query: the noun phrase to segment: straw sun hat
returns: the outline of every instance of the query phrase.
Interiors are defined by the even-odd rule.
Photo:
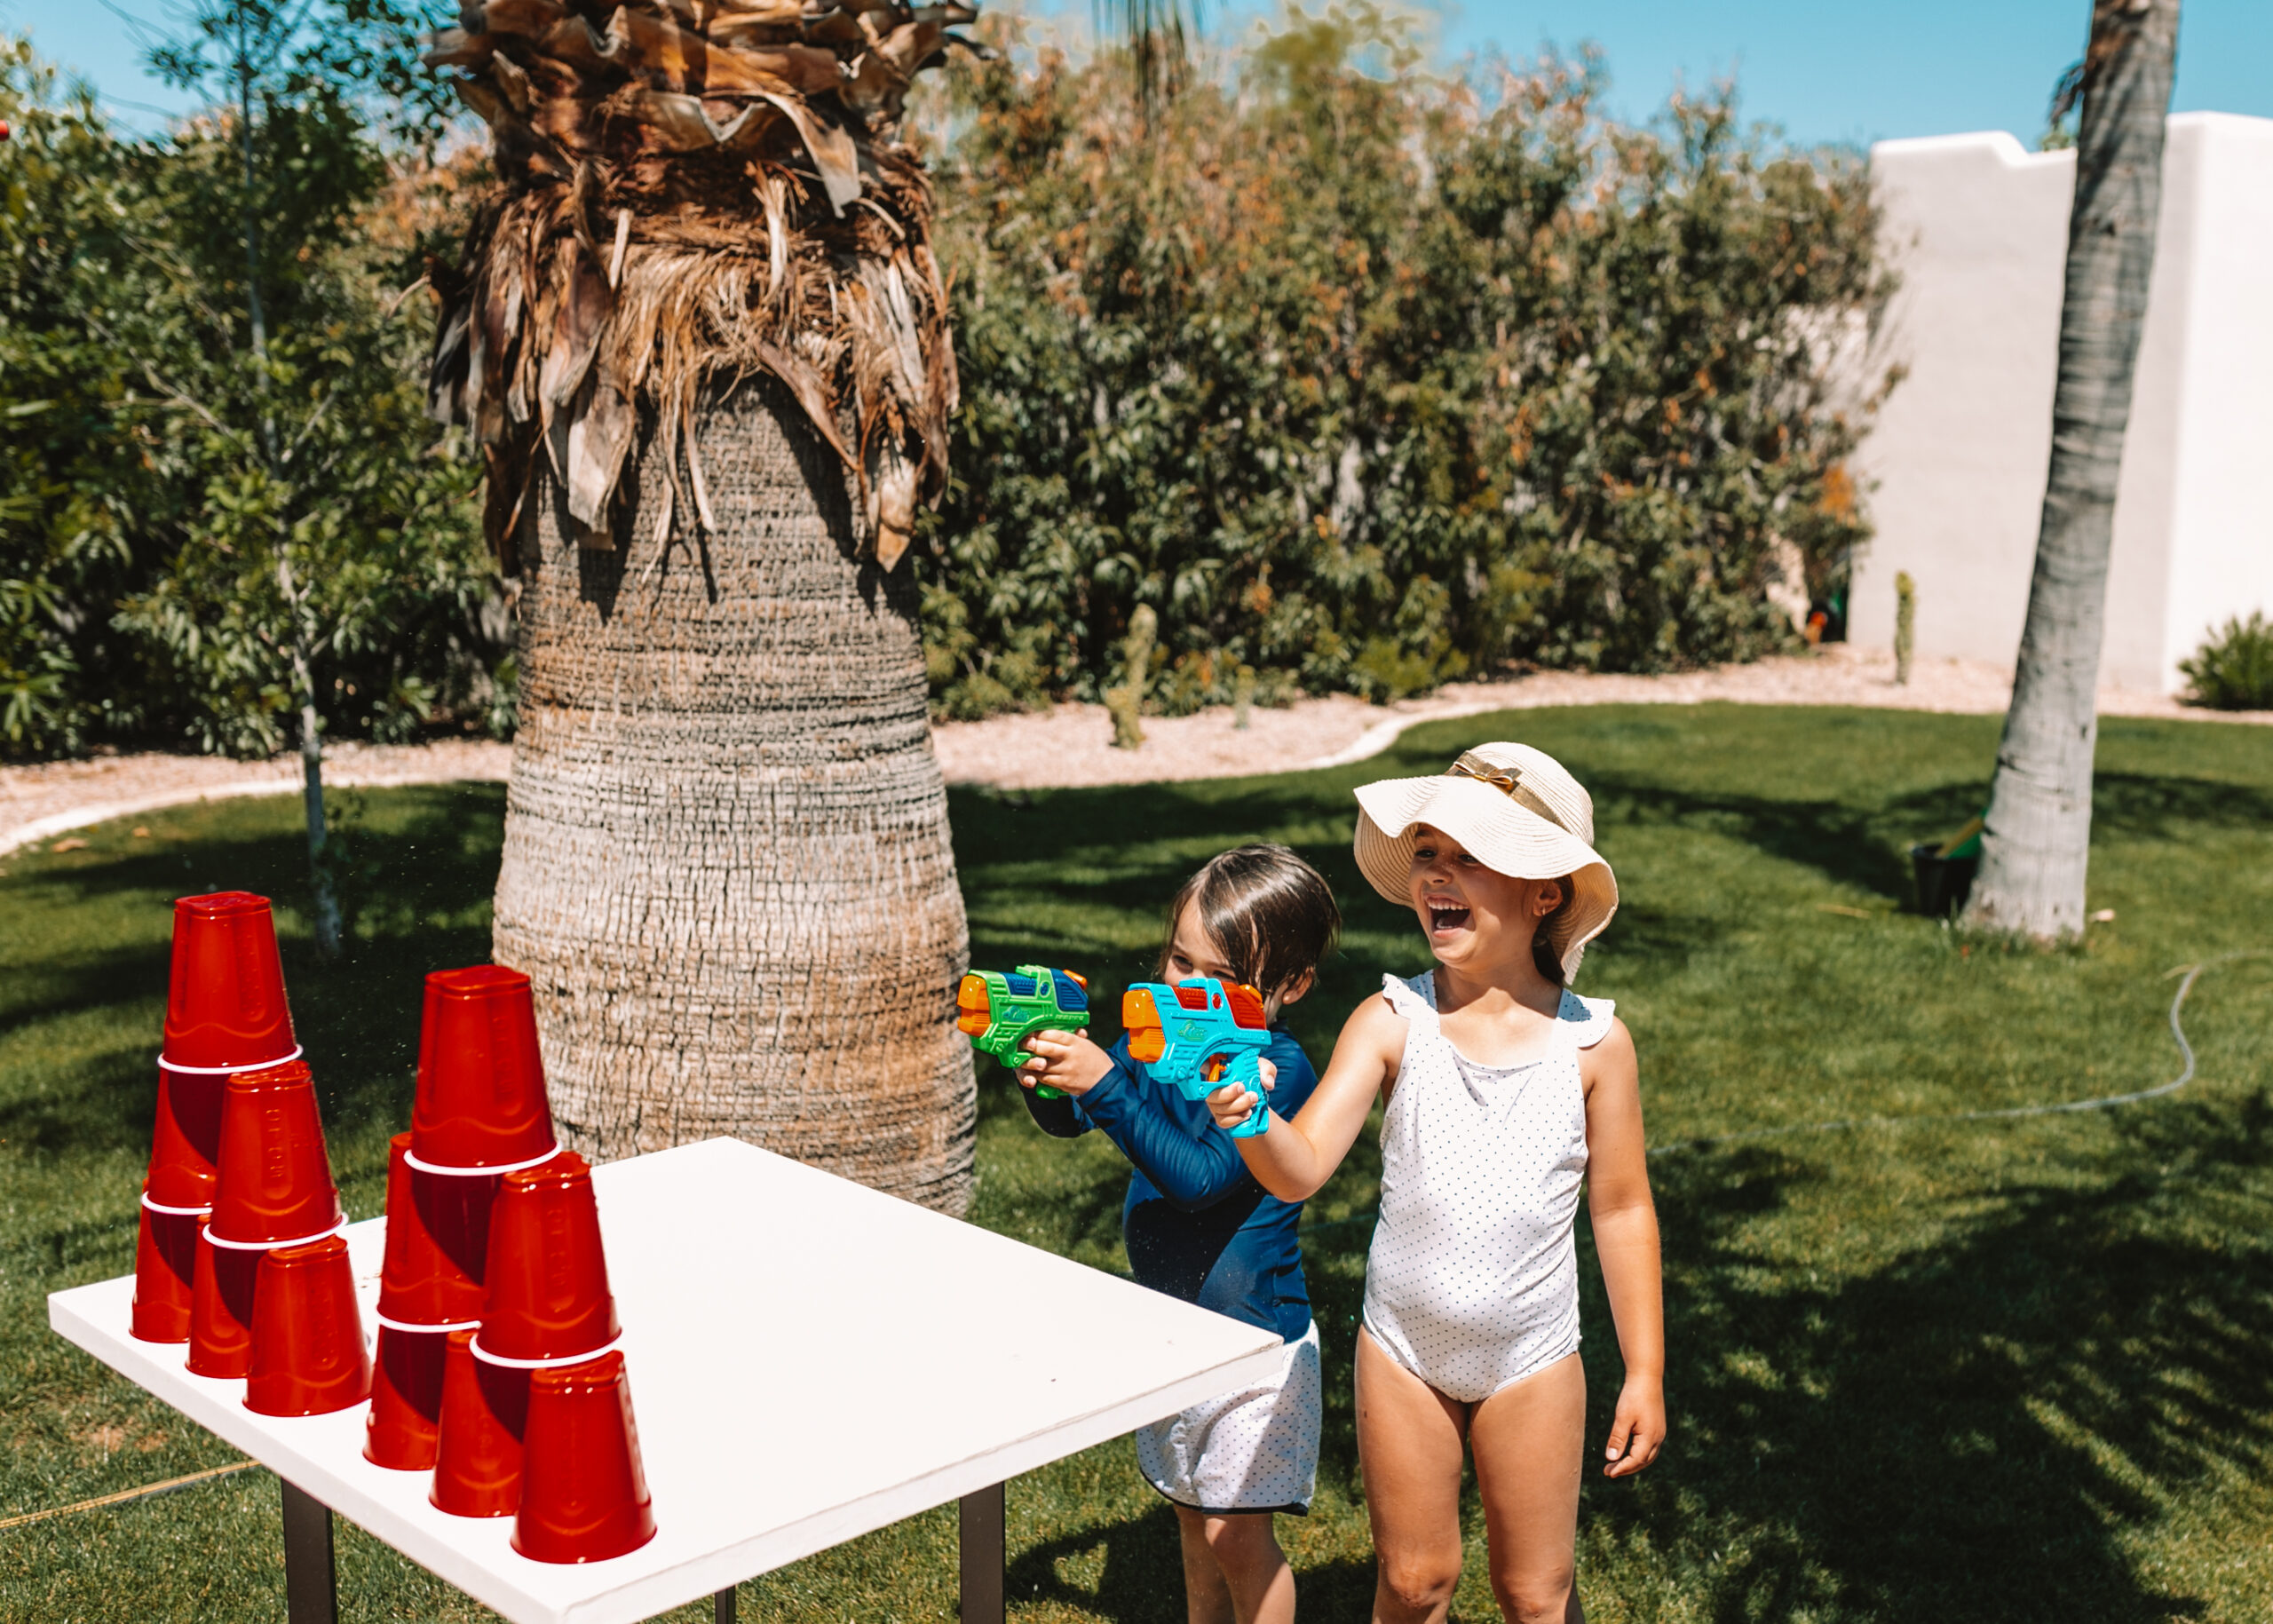
[[[1416,826],[1425,824],[1447,835],[1496,873],[1519,879],[1572,879],[1573,905],[1548,922],[1548,942],[1562,964],[1566,982],[1575,976],[1588,943],[1607,925],[1618,907],[1617,885],[1610,867],[1593,848],[1592,799],[1576,780],[1550,756],[1519,742],[1493,742],[1465,752],[1443,775],[1383,780],[1357,789],[1360,811],[1354,844],[1355,860],[1377,891],[1396,904],[1409,905],[1408,877]]]

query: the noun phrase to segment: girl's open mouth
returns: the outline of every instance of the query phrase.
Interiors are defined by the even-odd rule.
[[[1460,929],[1467,926],[1470,919],[1470,910],[1468,907],[1437,899],[1431,899],[1427,904],[1430,929],[1432,933]]]

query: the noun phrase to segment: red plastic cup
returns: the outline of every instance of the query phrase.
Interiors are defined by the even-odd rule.
[[[268,899],[247,892],[232,891],[177,899],[163,1058],[178,1067],[209,1071],[271,1065],[297,1054]]]
[[[210,1208],[217,1182],[219,1135],[226,1078],[222,1073],[194,1073],[175,1071],[162,1066],[151,1157],[145,1183],[145,1194],[162,1207],[190,1210]]]
[[[435,1466],[449,1332],[410,1330],[382,1323],[378,1332],[364,1457],[381,1467],[398,1470],[428,1470]]]
[[[433,1167],[503,1169],[547,1156],[558,1145],[546,1094],[528,976],[494,964],[434,971],[426,976],[419,1063],[411,1126],[415,1159]]]
[[[623,1356],[612,1351],[593,1360],[531,1372],[522,1490],[511,1544],[532,1560],[565,1564],[602,1561],[635,1550],[655,1537],[656,1525],[641,1460]]]
[[[468,1324],[481,1312],[490,1211],[500,1182],[497,1176],[440,1176],[411,1167],[407,1159],[412,1137],[406,1132],[392,1137],[387,1186],[385,1241],[377,1311],[383,1319],[400,1325],[431,1327]]]
[[[564,1152],[543,1165],[504,1175],[491,1216],[479,1343],[482,1353],[508,1359],[555,1359],[597,1353],[619,1335],[620,1328],[609,1285],[590,1167],[579,1154]]]
[[[245,1406],[257,1413],[281,1417],[330,1414],[364,1402],[371,1390],[371,1361],[363,1337],[347,1243],[337,1234],[307,1244],[281,1248],[260,1255]]]
[[[471,1518],[513,1515],[519,1502],[529,1372],[487,1364],[472,1357],[471,1332],[447,1332],[436,1462],[430,1501],[446,1513]]]
[[[336,1228],[344,1218],[331,1173],[309,1068],[302,1061],[231,1075],[227,1081],[222,1114],[218,1181],[209,1231],[218,1243],[265,1246],[312,1240]]]
[[[140,1340],[161,1343],[181,1343],[189,1341],[197,1244],[202,1215],[154,1209],[146,1197],[140,1207],[133,1301],[130,1324],[131,1335]]]
[[[213,1246],[206,1225],[201,1227],[195,1243],[187,1367],[192,1374],[216,1378],[238,1378],[246,1375],[249,1366],[260,1252]]]

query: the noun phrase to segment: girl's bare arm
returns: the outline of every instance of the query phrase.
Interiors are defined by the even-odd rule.
[[[1659,1231],[1648,1181],[1637,1062],[1632,1040],[1622,1022],[1614,1021],[1609,1036],[1581,1056],[1586,1097],[1589,1216],[1626,1371],[1606,1448],[1605,1475],[1615,1477],[1640,1471],[1655,1458],[1667,1432],[1662,1387],[1665,1356]]]
[[[1268,1192],[1287,1201],[1305,1200],[1327,1181],[1354,1143],[1375,1099],[1394,1081],[1408,1023],[1379,995],[1363,1002],[1345,1023],[1326,1072],[1297,1116],[1291,1122],[1273,1113],[1266,1133],[1234,1140],[1251,1173]],[[1241,1085],[1228,1085],[1209,1097],[1208,1105],[1218,1124],[1227,1129],[1247,1119],[1257,1096]]]

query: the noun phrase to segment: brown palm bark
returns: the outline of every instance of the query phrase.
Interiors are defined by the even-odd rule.
[[[470,0],[429,55],[489,125],[500,185],[475,213],[460,267],[434,267],[445,305],[432,373],[437,414],[471,427],[489,469],[486,524],[503,568],[523,575],[519,717],[494,934],[495,956],[532,974],[557,1116],[578,1149],[613,1158],[725,1132],[950,1212],[968,1202],[975,1106],[970,1049],[954,1027],[954,988],[968,952],[907,571],[917,503],[939,499],[957,386],[926,177],[899,127],[910,78],[953,44],[970,8],[869,0]]]
[[[608,547],[581,545],[561,484],[542,470],[520,527],[520,710],[495,924],[496,958],[532,975],[556,1115],[574,1146],[609,1158],[730,1134],[925,1204],[959,1213],[970,1193],[974,1110],[970,1049],[953,1027],[954,990],[968,954],[940,773],[931,745],[912,579],[862,558],[844,469],[783,390],[764,379],[707,392],[698,412],[714,530],[656,540],[654,515],[674,502],[668,464],[685,452],[647,426],[623,479],[630,497]]]
[[[2096,694],[2114,509],[2140,333],[2144,322],[2159,210],[2161,159],[2174,67],[2179,0],[2096,0],[2081,78],[2082,105],[2062,317],[2052,453],[2029,606],[1984,835],[1982,866],[1964,917],[1968,925],[2016,932],[2046,942],[2075,937],[2083,931],[2096,726]]]

